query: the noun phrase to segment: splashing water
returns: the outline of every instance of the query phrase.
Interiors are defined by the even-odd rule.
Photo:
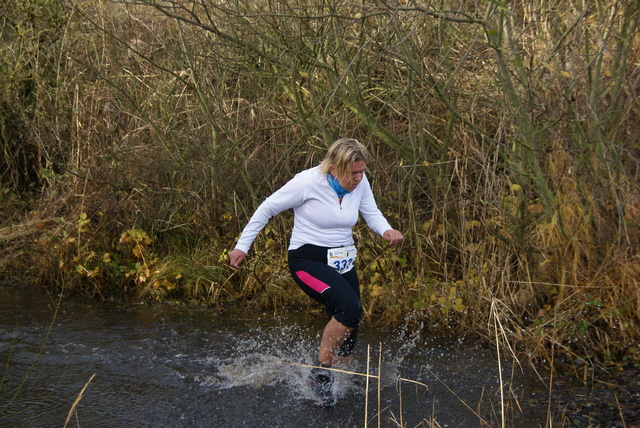
[[[211,388],[221,390],[239,387],[252,387],[258,389],[268,386],[284,386],[294,399],[313,399],[313,394],[309,386],[308,378],[317,353],[317,345],[320,339],[319,335],[312,335],[304,328],[294,325],[273,326],[269,329],[259,328],[251,329],[250,338],[243,338],[238,341],[232,356],[222,359],[213,354],[208,360],[216,369],[216,373],[199,379],[202,385]],[[340,376],[336,376],[335,391],[340,397],[346,389],[341,386]]]
[[[252,329],[249,335],[238,341],[232,356],[222,359],[214,355],[208,357],[208,363],[215,367],[215,372],[205,376],[199,376],[195,378],[202,386],[218,390],[224,390],[239,387],[250,387],[258,389],[268,386],[284,386],[294,400],[313,400],[314,396],[309,383],[310,371],[315,364],[320,335],[311,333],[308,328],[297,325],[278,325],[269,329],[259,328]],[[407,355],[414,351],[421,338],[419,330],[410,332],[406,325],[389,334],[389,344],[376,347],[370,345],[369,371],[371,383],[377,382],[377,376],[381,374],[383,388],[395,387],[401,375],[400,368]],[[359,350],[347,367],[341,367],[334,371],[333,393],[339,401],[349,395],[360,396],[365,395],[367,367],[367,351]]]

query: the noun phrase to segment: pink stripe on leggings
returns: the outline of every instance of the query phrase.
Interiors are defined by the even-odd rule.
[[[315,291],[321,294],[325,291],[330,288],[330,286],[306,272],[304,271],[297,271],[296,274],[300,280]]]

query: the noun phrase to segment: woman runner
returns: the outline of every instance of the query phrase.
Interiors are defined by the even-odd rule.
[[[346,362],[353,350],[362,313],[358,275],[354,267],[357,252],[352,234],[352,228],[356,223],[360,214],[371,229],[392,244],[399,244],[403,239],[403,234],[393,229],[378,208],[365,172],[368,155],[366,148],[355,139],[343,138],[333,143],[321,164],[301,172],[269,197],[259,206],[243,230],[234,250],[229,253],[230,265],[237,269],[245,258],[254,239],[272,217],[287,209],[294,209],[294,224],[288,250],[288,263],[292,277],[305,293],[325,306],[329,319],[322,335],[318,357],[319,365],[326,368]],[[318,403],[323,406],[331,406],[335,404],[331,389],[333,377],[330,371],[317,368],[312,370],[311,382],[318,396]]]

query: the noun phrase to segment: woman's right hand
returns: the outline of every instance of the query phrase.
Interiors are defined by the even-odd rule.
[[[235,249],[229,253],[230,266],[237,269],[244,260],[246,256],[246,253],[241,250],[237,249]]]

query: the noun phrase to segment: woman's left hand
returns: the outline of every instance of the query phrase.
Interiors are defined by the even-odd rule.
[[[393,245],[400,243],[403,239],[403,235],[399,231],[391,229],[384,232],[383,237],[385,239],[388,241]]]

